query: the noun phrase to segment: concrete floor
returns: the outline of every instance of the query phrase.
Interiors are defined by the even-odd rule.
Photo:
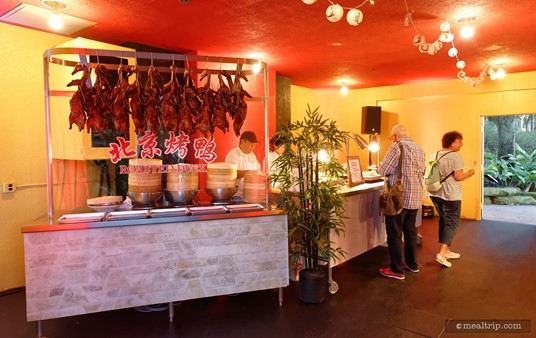
[[[492,221],[509,222],[515,223],[536,225],[536,205],[507,205],[485,204],[483,211],[483,219]]]
[[[297,281],[285,288],[283,306],[279,307],[277,289],[245,293],[234,296],[223,296],[184,301],[175,305],[175,320],[170,324],[167,311],[146,313],[131,308],[79,316],[50,319],[42,322],[43,335],[49,338],[213,338],[240,338],[244,337],[267,338],[344,338],[348,337],[381,338],[476,338],[534,337],[536,317],[536,295],[534,287],[536,276],[536,226],[509,222],[462,220],[452,246],[453,251],[461,253],[462,257],[452,261],[452,268],[441,267],[434,259],[437,249],[438,218],[424,219],[420,231],[425,241],[418,249],[420,273],[407,272],[405,280],[388,279],[378,274],[378,269],[389,265],[388,249],[382,245],[333,268],[333,277],[340,287],[339,291],[320,304],[304,304],[298,300]],[[36,338],[36,322],[26,322],[25,296],[24,289],[0,296],[0,338]],[[500,333],[488,331],[480,334],[455,332],[449,324],[464,320],[483,322],[505,320],[526,321],[525,332]]]

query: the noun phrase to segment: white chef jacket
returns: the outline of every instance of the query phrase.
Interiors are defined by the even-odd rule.
[[[225,158],[225,162],[235,164],[237,165],[237,170],[260,170],[260,164],[255,154],[252,152],[248,154],[243,153],[239,147],[234,147],[236,148],[231,149]],[[245,179],[241,178],[237,180],[237,184],[238,188],[237,192],[235,196],[243,197],[243,190],[244,180]]]

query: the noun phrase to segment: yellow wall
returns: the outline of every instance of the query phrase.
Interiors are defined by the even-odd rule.
[[[45,50],[71,39],[69,38],[40,32],[0,23],[0,40],[3,44],[0,48],[0,134],[2,138],[0,145],[0,182],[13,181],[18,187],[14,193],[1,193],[0,202],[0,291],[24,285],[23,242],[20,228],[31,221],[46,214],[46,186],[45,161],[46,155],[45,140],[44,86],[42,54]]]
[[[451,130],[457,130],[464,135],[464,145],[460,152],[467,164],[473,159],[482,164],[482,155],[481,117],[496,115],[531,114],[536,113],[536,71],[527,73],[511,74],[501,81],[492,81],[488,79],[476,88],[456,80],[440,81],[400,86],[383,87],[350,91],[346,96],[340,94],[338,90],[314,90],[293,86],[291,90],[292,108],[291,113],[292,121],[302,118],[308,103],[313,109],[320,105],[320,111],[324,116],[336,120],[342,130],[360,133],[361,127],[361,107],[378,105],[382,107],[381,142],[380,159],[382,159],[390,143],[389,138],[391,128],[397,124],[403,124],[408,128],[411,137],[422,146],[428,157],[441,147],[441,138],[444,133]],[[482,179],[480,169],[475,177],[464,182],[464,190],[462,208],[462,218],[481,219],[481,210],[480,206]],[[351,155],[360,155],[362,168],[368,167],[368,152],[351,148]]]

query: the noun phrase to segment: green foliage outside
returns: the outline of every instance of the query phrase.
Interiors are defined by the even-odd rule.
[[[484,142],[485,150],[485,160],[484,164],[485,186],[517,187],[524,191],[536,191],[536,132],[515,132],[515,149],[514,153],[498,158],[497,153],[498,138],[497,129],[492,123],[485,123],[485,138]]]
[[[498,133],[497,128],[494,123],[490,122],[486,119],[484,126],[484,133],[485,137],[484,142],[484,149],[485,153],[491,153],[496,155],[498,148]],[[536,131],[517,131],[515,134],[515,143],[528,152],[532,152],[536,147]]]

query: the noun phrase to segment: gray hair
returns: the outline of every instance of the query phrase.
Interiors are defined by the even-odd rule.
[[[409,134],[406,127],[403,125],[397,125],[392,128],[391,135],[404,136],[408,136]]]

